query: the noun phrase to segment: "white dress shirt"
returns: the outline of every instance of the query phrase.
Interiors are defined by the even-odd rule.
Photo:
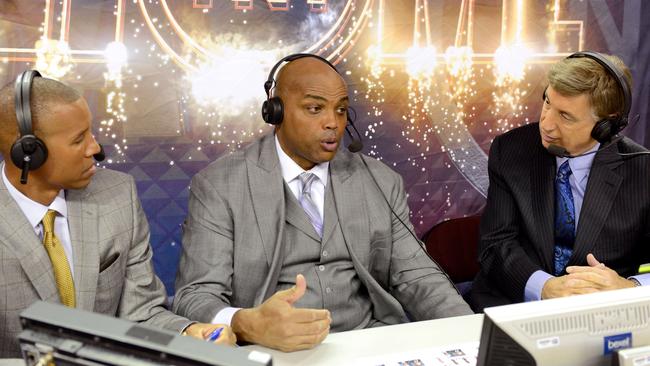
[[[276,134],[275,139],[275,143],[283,178],[296,198],[299,199],[302,188],[299,177],[301,173],[306,172],[296,162],[283,151]],[[311,194],[312,200],[316,206],[322,219],[324,212],[325,189],[328,180],[329,162],[324,162],[314,166],[314,167],[308,171],[314,174],[319,178],[312,183],[311,190]],[[234,314],[241,308],[231,307],[226,307],[219,311],[212,320],[212,323],[219,324],[226,324],[230,325]]]
[[[43,236],[43,227],[41,221],[49,209],[55,210],[58,213],[55,218],[54,227],[54,233],[63,246],[73,278],[74,278],[73,254],[67,217],[67,208],[64,190],[60,190],[58,194],[50,205],[46,206],[32,200],[16,189],[8,179],[5,172],[4,165],[2,163],[2,179],[10,195],[18,205],[39,238],[42,242]]]

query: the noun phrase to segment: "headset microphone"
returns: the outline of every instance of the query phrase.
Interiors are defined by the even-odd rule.
[[[363,144],[361,136],[359,132],[353,122],[356,121],[356,111],[352,107],[348,107],[347,120],[348,124],[346,125],[345,129],[351,140],[350,144],[347,147],[350,152],[355,153],[360,152],[363,148]],[[357,138],[350,132],[350,127],[355,131]],[[351,118],[351,111],[353,116]]]
[[[565,158],[574,158],[583,156],[597,153],[599,151],[607,148],[623,139],[623,136],[616,136],[608,143],[599,149],[585,153],[574,155],[569,154],[567,150],[563,147],[558,145],[550,144],[547,149],[549,153],[558,157]]]
[[[104,160],[105,158],[105,153],[104,149],[102,145],[98,143],[100,150],[99,152],[93,155],[93,158],[98,162],[100,162]]]
[[[347,126],[346,127],[346,131],[352,139],[351,143],[347,146],[348,150],[353,153],[357,153],[363,149],[363,144],[361,140],[357,139],[356,140],[350,132]]]
[[[581,154],[575,155],[570,155],[566,149],[558,145],[550,144],[547,149],[548,152],[555,156],[562,158],[574,158],[592,154],[596,153],[601,150],[607,149],[607,148],[623,139],[623,136],[617,136],[611,140],[608,144],[597,150]],[[617,155],[622,156],[627,156],[629,157],[643,155],[650,155],[650,151],[640,151],[642,152],[622,153],[616,152]]]

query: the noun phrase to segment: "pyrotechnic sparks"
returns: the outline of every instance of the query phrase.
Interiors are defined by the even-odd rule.
[[[63,77],[71,71],[73,67],[71,60],[70,49],[67,42],[58,40],[42,38],[36,42],[35,48],[36,50],[36,68],[44,75],[55,79],[59,79]]]

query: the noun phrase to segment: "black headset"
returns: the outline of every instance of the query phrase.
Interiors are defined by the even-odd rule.
[[[261,112],[263,120],[267,123],[273,125],[278,125],[282,123],[284,115],[284,108],[282,100],[279,96],[275,96],[271,97],[271,89],[275,82],[275,73],[282,64],[291,62],[303,58],[311,57],[319,60],[331,67],[337,74],[340,74],[334,65],[326,59],[318,55],[305,53],[297,53],[286,56],[277,62],[271,69],[267,79],[264,84],[264,88],[267,98],[263,103]],[[357,116],[355,111],[349,106],[346,114],[348,126],[346,126],[346,131],[352,140],[348,147],[351,152],[357,152],[363,149],[363,145],[361,141],[361,137],[354,124],[354,120],[351,115]],[[348,128],[350,125],[355,131],[357,138],[354,137]]]
[[[32,117],[30,103],[30,99],[32,83],[35,77],[42,77],[40,73],[36,70],[26,70],[17,77],[15,85],[15,107],[16,115],[20,136],[12,145],[10,154],[12,163],[22,170],[20,181],[26,185],[29,171],[35,170],[42,166],[46,161],[48,156],[48,150],[44,142],[33,134],[33,130]],[[105,156],[103,148],[100,144],[100,152],[94,155],[95,160],[100,161],[104,160]]]
[[[33,134],[32,123],[32,118],[30,106],[30,97],[32,81],[36,77],[41,77],[41,74],[35,70],[27,70],[19,75],[16,80],[15,87],[15,107],[20,136],[14,143],[11,148],[11,159],[14,165],[22,169],[21,180],[21,184],[26,184],[29,171],[39,169],[45,162],[48,155],[48,151],[44,142]]]
[[[570,54],[567,58],[588,58],[593,60],[600,64],[616,81],[623,93],[624,101],[624,105],[623,112],[611,117],[606,117],[597,121],[592,130],[591,135],[594,139],[601,143],[608,142],[616,135],[628,125],[628,117],[631,107],[631,93],[630,88],[622,71],[599,52],[586,51]],[[544,100],[546,97],[546,90],[544,93]]]

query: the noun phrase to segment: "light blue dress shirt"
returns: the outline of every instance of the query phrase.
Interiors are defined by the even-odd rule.
[[[576,233],[578,228],[581,210],[590,171],[595,155],[594,153],[588,155],[572,158],[562,158],[556,157],[556,170],[559,169],[560,165],[568,160],[572,173],[568,180],[570,184],[574,201],[576,227]],[[547,280],[554,276],[542,270],[538,270],[531,275],[525,286],[524,302],[540,300],[543,287]],[[650,274],[632,276],[644,286],[650,284]],[[597,151],[601,144],[597,143],[594,147],[586,152]]]

